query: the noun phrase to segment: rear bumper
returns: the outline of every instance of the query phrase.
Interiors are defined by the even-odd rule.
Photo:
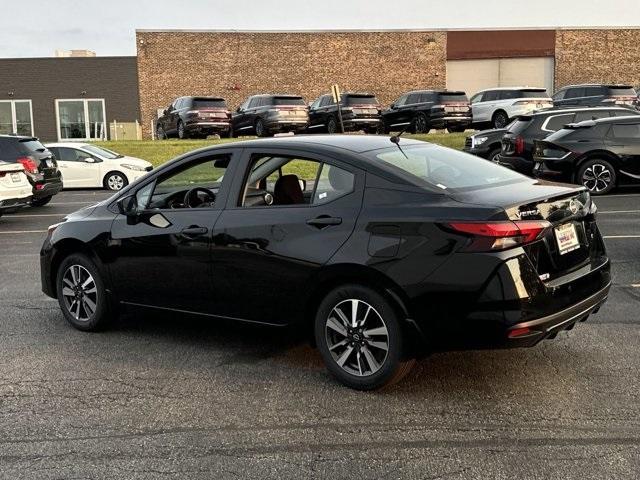
[[[196,133],[219,132],[225,132],[229,131],[230,127],[230,123],[227,121],[203,121],[199,122],[186,123],[185,127],[186,131],[190,133]]]
[[[357,117],[350,118],[343,118],[343,122],[345,129],[350,131],[376,129],[382,125],[382,121],[381,117],[370,118]]]
[[[520,173],[531,176],[533,171],[534,163],[533,161],[523,157],[515,156],[506,156],[501,153],[495,159],[498,164],[511,168]]]
[[[63,183],[61,179],[54,179],[36,183],[33,190],[33,200],[37,200],[49,197],[55,195],[61,191],[63,187]]]
[[[548,160],[536,159],[532,171],[534,177],[555,181],[571,183],[574,177],[574,163],[572,158],[564,158],[566,159],[552,160]]]
[[[430,127],[432,128],[441,129],[451,127],[466,127],[471,125],[472,121],[472,117],[467,115],[453,115],[449,114],[442,116],[435,116],[432,114],[430,121]]]
[[[273,119],[266,119],[264,125],[268,130],[277,132],[285,130],[288,131],[299,131],[304,130],[307,126],[309,120],[301,119],[286,119],[281,117],[277,117]]]

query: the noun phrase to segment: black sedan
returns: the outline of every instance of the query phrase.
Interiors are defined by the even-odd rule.
[[[584,185],[594,195],[606,194],[618,186],[638,185],[640,181],[640,116],[634,116],[606,118],[571,124],[551,135],[543,141],[536,141],[534,152],[535,165],[533,172],[536,177]]]
[[[51,226],[41,251],[42,288],[47,295],[57,298],[66,319],[79,330],[96,330],[104,326],[120,307],[141,307],[284,327],[292,324],[306,328],[332,374],[349,387],[372,390],[395,382],[407,372],[414,358],[434,349],[532,346],[585,319],[606,300],[610,286],[609,261],[595,221],[596,208],[585,188],[540,182],[471,155],[419,141],[379,136],[301,136],[240,142],[201,149],[173,160],[105,201],[70,215],[64,222]]]

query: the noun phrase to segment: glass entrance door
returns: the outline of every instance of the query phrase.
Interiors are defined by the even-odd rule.
[[[59,140],[75,139],[76,140],[91,140],[106,139],[105,106],[103,99],[76,99],[71,100],[56,100],[56,106],[58,125],[58,134]]]
[[[29,136],[33,136],[33,132],[32,109],[30,100],[4,100],[0,102],[0,134],[11,134],[15,133],[19,135]]]

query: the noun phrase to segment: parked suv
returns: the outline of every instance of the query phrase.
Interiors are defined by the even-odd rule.
[[[300,132],[306,128],[309,118],[306,104],[302,96],[285,94],[262,94],[249,97],[236,111],[232,117],[231,135],[235,137],[244,134],[254,134],[260,137],[269,136],[281,132]]]
[[[0,160],[12,163],[20,163],[23,167],[33,189],[32,206],[42,206],[48,203],[54,195],[58,193],[63,187],[60,171],[53,155],[37,138],[25,136],[0,135]]]
[[[472,114],[468,99],[465,92],[440,90],[422,90],[404,93],[382,113],[385,133],[393,131],[401,131],[408,128],[412,133],[427,133],[433,128],[461,132],[472,124]]]
[[[552,96],[554,105],[559,107],[572,106],[620,105],[623,105],[637,109],[640,105],[636,91],[632,86],[626,85],[602,84],[583,84],[563,87]]]
[[[368,133],[378,133],[381,128],[381,105],[374,94],[366,93],[346,92],[341,95],[340,104],[344,131],[355,131],[362,130]],[[322,131],[330,133],[337,133],[341,131],[339,120],[338,108],[331,94],[324,94],[311,103],[309,111],[309,122],[308,131],[315,133]]]
[[[584,185],[594,195],[609,193],[617,186],[640,184],[640,115],[624,117],[605,118],[590,120],[568,125],[563,129],[551,135],[544,140],[536,141],[534,153],[535,166],[533,170],[535,176],[551,180]]]
[[[477,93],[470,99],[473,113],[473,124],[478,125],[491,125],[496,129],[505,127],[515,116],[527,114],[533,111],[553,107],[553,102],[544,88],[520,87],[511,87],[507,88],[496,88],[484,90]]]
[[[594,107],[592,108],[562,109],[553,109],[518,117],[502,135],[501,144],[501,153],[493,159],[498,163],[512,168],[524,174],[531,175],[534,164],[533,155],[534,141],[542,139],[558,130],[562,129],[566,124],[605,117],[635,115],[640,114],[637,110],[632,110],[622,107]],[[478,144],[481,134],[476,134],[474,142]]]
[[[158,120],[156,126],[156,138],[163,139],[173,135],[182,139],[191,137],[198,138],[205,138],[209,135],[218,134],[224,137],[229,135],[231,113],[228,109],[225,99],[218,97],[199,97],[187,96],[178,98],[166,109]]]

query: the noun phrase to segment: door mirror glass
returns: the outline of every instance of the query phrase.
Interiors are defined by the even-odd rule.
[[[130,217],[137,216],[139,212],[138,208],[138,204],[137,200],[136,195],[131,195],[119,200],[117,203],[120,214]]]

